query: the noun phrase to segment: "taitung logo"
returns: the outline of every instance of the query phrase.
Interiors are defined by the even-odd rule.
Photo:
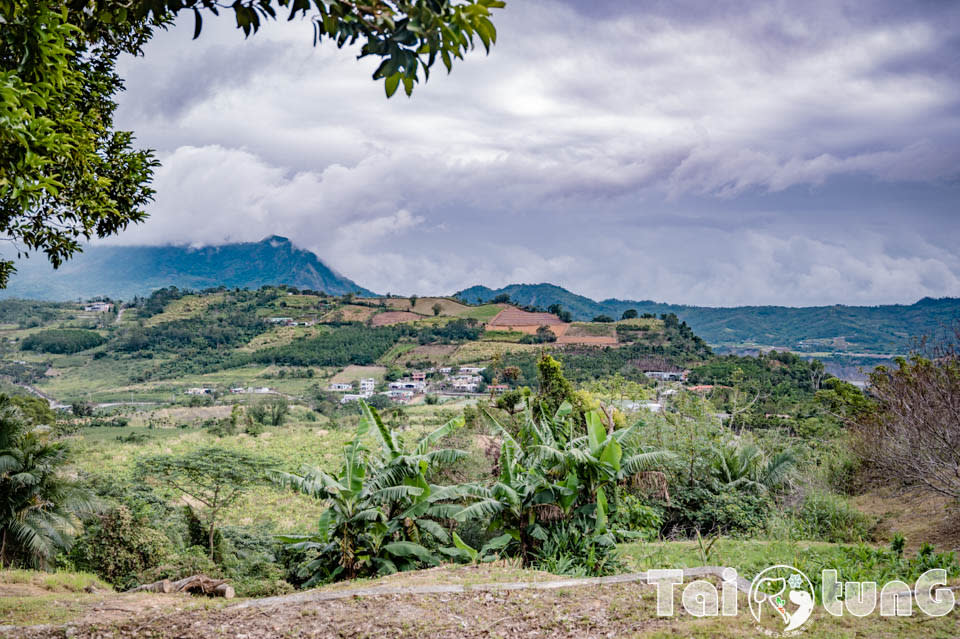
[[[751,583],[749,594],[749,605],[751,613],[758,624],[763,624],[763,628],[768,634],[786,636],[794,634],[810,619],[815,603],[815,592],[812,584],[806,575],[794,567],[786,565],[776,565],[765,569],[756,576]],[[782,632],[776,633],[768,629],[772,618],[774,627],[779,627]]]

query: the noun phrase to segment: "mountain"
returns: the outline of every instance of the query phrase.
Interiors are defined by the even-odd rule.
[[[370,291],[331,270],[312,252],[297,248],[286,237],[270,236],[259,242],[237,243],[199,248],[184,246],[87,246],[84,251],[55,271],[39,256],[16,263],[18,272],[12,277],[8,288],[0,291],[0,297],[20,297],[45,300],[63,300],[107,296],[117,299],[129,299],[136,295],[147,295],[155,289],[172,286],[197,290],[221,286],[254,289],[264,285],[281,284],[321,291],[336,295],[352,292],[362,295],[374,295]]]
[[[911,305],[792,307],[775,306],[705,307],[659,303],[648,300],[638,301],[611,299],[596,301],[552,284],[536,284],[514,284],[498,289],[476,286],[459,291],[455,296],[472,303],[487,301],[505,292],[516,303],[544,308],[555,303],[570,311],[575,319],[587,320],[602,314],[618,319],[626,309],[655,314],[674,313],[711,345],[729,346],[756,345],[782,347],[811,352],[908,353],[917,337],[938,335],[946,326],[960,318],[960,298],[922,299]]]

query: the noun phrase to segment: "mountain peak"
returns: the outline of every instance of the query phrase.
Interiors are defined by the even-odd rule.
[[[277,235],[270,235],[259,242],[263,244],[268,244],[273,247],[277,248],[284,245],[290,245],[291,243],[289,239],[285,237]]]

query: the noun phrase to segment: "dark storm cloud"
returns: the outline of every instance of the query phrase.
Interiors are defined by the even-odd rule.
[[[310,46],[308,23],[272,24],[246,42],[224,21],[211,22],[198,42],[190,42],[190,24],[155,39],[144,58],[125,65],[129,88],[119,118],[163,154],[153,218],[120,241],[215,243],[278,233],[288,235],[364,285],[384,292],[439,292],[470,285],[550,280],[596,297],[646,298],[708,304],[912,301],[924,295],[960,294],[956,203],[960,197],[959,3],[536,2],[516,2],[498,17],[499,43],[488,58],[479,53],[416,90],[413,99],[383,100],[382,87],[368,80],[374,61],[354,61],[356,51]]]

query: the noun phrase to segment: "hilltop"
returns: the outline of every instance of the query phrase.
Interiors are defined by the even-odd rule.
[[[236,243],[198,248],[186,246],[87,246],[84,251],[55,271],[40,257],[16,263],[18,271],[11,279],[9,288],[0,291],[0,297],[21,297],[44,300],[69,300],[102,296],[124,299],[150,295],[154,290],[170,286],[191,289],[202,289],[221,286],[229,288],[258,288],[265,285],[283,284],[338,295],[350,292],[368,296],[373,293],[332,270],[312,252],[298,248],[287,238],[274,235],[257,242]]]
[[[753,345],[787,348],[808,353],[848,352],[853,353],[907,353],[917,337],[935,334],[960,315],[960,298],[924,298],[911,305],[792,307],[776,306],[710,307],[661,303],[648,300],[608,299],[597,301],[549,283],[535,284],[515,284],[496,289],[477,285],[457,292],[454,297],[473,303],[490,301],[504,294],[515,303],[543,308],[558,303],[576,319],[587,320],[600,315],[618,318],[628,309],[656,315],[674,313],[711,345],[738,347]]]

